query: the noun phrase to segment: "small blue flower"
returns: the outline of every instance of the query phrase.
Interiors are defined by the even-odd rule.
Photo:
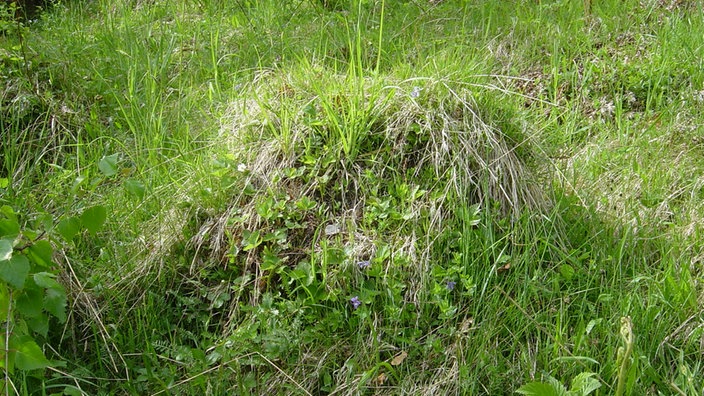
[[[357,309],[362,303],[359,298],[358,296],[354,296],[349,300],[353,307],[353,309]]]
[[[455,288],[456,284],[456,282],[454,281],[448,281],[446,284],[446,288],[451,291]]]
[[[420,95],[421,88],[417,86],[415,86],[410,94],[411,97],[414,98],[418,98]]]
[[[371,265],[369,260],[364,260],[366,261],[361,261],[357,262],[357,266],[361,269],[363,270],[369,268],[370,266]]]

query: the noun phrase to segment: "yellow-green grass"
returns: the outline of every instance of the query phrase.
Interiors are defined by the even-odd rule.
[[[532,386],[568,389],[594,373],[592,394],[695,394],[702,386],[702,188],[702,8],[696,2],[616,1],[584,2],[426,1],[258,2],[193,1],[60,2],[36,23],[8,23],[0,40],[0,75],[6,83],[0,95],[2,205],[12,206],[24,224],[58,248],[54,258],[69,296],[67,323],[52,323],[48,336],[34,335],[54,364],[50,369],[12,372],[6,378],[19,393],[132,394],[508,394]],[[57,224],[97,205],[107,209],[108,218],[100,233],[82,232],[67,242]],[[624,322],[630,325],[630,339],[620,334]]]

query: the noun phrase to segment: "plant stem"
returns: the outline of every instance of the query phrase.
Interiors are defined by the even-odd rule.
[[[12,288],[8,292],[8,304],[6,321],[5,342],[5,351],[4,349],[5,356],[5,360],[4,365],[5,370],[4,374],[5,378],[5,395],[9,396],[9,385],[10,381],[9,374],[9,340],[11,328],[11,318]]]
[[[617,388],[615,394],[617,396],[622,396],[624,391],[627,373],[628,373],[630,356],[632,352],[633,339],[632,332],[632,325],[630,317],[621,317],[621,327],[620,332],[625,344],[625,352],[623,353],[619,371]]]

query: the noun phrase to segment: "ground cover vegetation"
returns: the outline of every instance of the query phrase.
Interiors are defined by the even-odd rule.
[[[0,364],[4,394],[43,395],[363,394],[694,395],[704,388],[703,234],[704,192],[704,66],[702,6],[694,1],[657,0],[543,1],[213,1],[93,1],[58,1],[37,20],[17,20],[14,5],[0,3],[0,322]]]

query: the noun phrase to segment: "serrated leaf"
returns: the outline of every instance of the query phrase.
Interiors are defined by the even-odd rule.
[[[141,181],[134,179],[127,179],[124,184],[126,189],[128,193],[136,197],[141,200],[144,198],[145,193],[146,189],[144,185]]]
[[[33,318],[42,314],[43,305],[42,300],[43,295],[42,290],[29,286],[16,298],[16,309],[24,316],[28,318]]]
[[[571,388],[571,392],[584,396],[588,395],[603,385],[596,379],[592,378],[597,374],[589,372],[583,372],[574,377]]]
[[[0,261],[0,279],[17,289],[22,289],[26,280],[30,270],[30,266],[28,258],[22,254],[18,254],[13,256],[10,260]]]
[[[41,349],[31,337],[26,336],[20,338],[15,346],[15,367],[21,370],[29,370],[42,369],[47,367],[51,364],[44,355]]]
[[[118,172],[118,164],[117,166],[119,154],[116,153],[109,156],[103,156],[100,160],[98,164],[99,170],[107,177],[115,176]]]
[[[565,396],[567,392],[562,389],[557,389],[551,384],[546,383],[542,382],[534,382],[523,385],[515,392],[517,393],[530,396]]]
[[[101,229],[104,224],[107,217],[107,210],[102,206],[97,205],[87,209],[82,213],[81,217],[81,221],[84,227],[93,235],[94,235]]]
[[[69,242],[80,232],[81,228],[81,222],[78,218],[74,217],[70,217],[59,222],[57,226],[57,230],[62,237],[68,242]]]
[[[36,263],[43,267],[48,267],[52,266],[53,262],[52,261],[53,249],[51,245],[48,241],[44,240],[39,240],[32,244],[28,249],[29,255],[33,260]]]
[[[34,274],[33,279],[36,284],[41,287],[47,289],[56,289],[60,291],[63,291],[63,286],[55,280],[56,275],[48,272],[42,272]]]
[[[49,318],[46,314],[42,313],[36,317],[29,319],[27,323],[30,329],[36,333],[44,337],[48,336],[49,324]]]
[[[12,240],[6,239],[0,239],[0,262],[9,260],[12,258],[13,248],[13,244]]]
[[[56,317],[61,323],[65,322],[66,318],[66,310],[67,300],[66,295],[64,291],[52,288],[47,290],[44,300],[44,309],[49,313]]]
[[[557,379],[553,377],[548,376],[548,384],[550,384],[558,396],[569,396],[569,393],[566,387]]]

